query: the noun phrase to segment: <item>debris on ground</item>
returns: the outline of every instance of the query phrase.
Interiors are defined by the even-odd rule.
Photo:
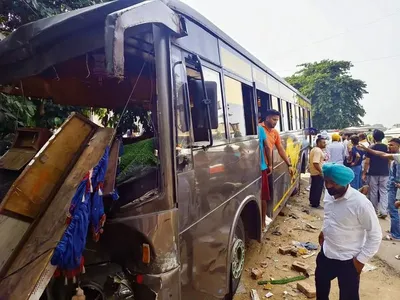
[[[274,295],[270,292],[269,292],[264,296],[267,298],[269,298],[273,296]]]
[[[246,289],[242,283],[239,283],[238,287],[236,291],[236,294],[245,294],[247,293]]]
[[[314,251],[306,255],[303,255],[302,257],[303,259],[307,259],[315,255],[317,253]]]
[[[310,214],[310,210],[305,208],[303,208],[302,211],[303,212],[309,215]]]
[[[306,227],[314,230],[318,230],[318,228],[308,223],[306,223]]]
[[[299,272],[306,273],[309,268],[309,265],[302,262],[296,261],[292,263],[292,269]]]
[[[314,244],[310,242],[303,242],[303,243],[296,241],[292,241],[292,245],[296,247],[302,247],[307,249],[308,250],[316,250],[318,249],[318,245]]]
[[[294,219],[299,219],[299,218],[296,214],[292,213],[288,215],[290,216],[289,217],[293,218]]]
[[[307,278],[306,276],[302,275],[299,276],[275,280],[271,278],[271,280],[258,281],[257,284],[260,285],[266,285],[269,283],[273,285],[277,285],[286,284],[292,282],[303,280]]]
[[[283,210],[281,211],[280,211],[278,215],[281,216],[286,216],[286,214]]]
[[[315,286],[311,285],[306,282],[298,282],[297,285],[297,289],[300,291],[309,298],[315,298],[316,296],[316,291]]]
[[[364,266],[363,270],[361,271],[364,273],[375,270],[376,268],[377,270],[377,267],[373,265],[366,263]]]
[[[261,278],[263,274],[263,271],[257,268],[253,268],[252,270],[251,268],[251,277],[256,280]]]
[[[395,259],[400,260],[400,255],[396,255],[395,258]]]
[[[251,297],[251,300],[260,300],[260,298],[257,291],[254,289],[252,289],[250,293]]]
[[[260,266],[263,268],[269,267],[268,266],[268,262],[266,261],[262,261],[264,262],[260,262]]]
[[[264,285],[263,289],[266,290],[272,290],[273,286],[269,281],[266,285]]]
[[[292,246],[282,246],[284,247],[280,247],[278,251],[279,251],[280,254],[285,255],[292,253],[290,252],[295,248]]]
[[[276,236],[280,236],[283,234],[279,231],[279,227],[278,226],[274,228],[271,234]]]

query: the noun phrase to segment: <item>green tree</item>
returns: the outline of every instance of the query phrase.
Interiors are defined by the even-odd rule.
[[[65,12],[84,7],[98,3],[106,2],[110,0],[0,0],[0,30],[7,31],[12,31],[22,25],[43,18]]]
[[[344,61],[323,60],[319,62],[307,63],[298,66],[303,68],[285,80],[291,84],[312,101],[312,115],[314,127],[322,129],[338,129],[353,126],[358,126],[363,124],[361,118],[365,115],[365,111],[360,103],[364,95],[368,93],[366,90],[366,83],[361,80],[352,78],[349,71],[353,66],[351,62]]]

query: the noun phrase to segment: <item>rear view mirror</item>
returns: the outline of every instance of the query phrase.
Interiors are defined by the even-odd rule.
[[[205,83],[207,94],[208,99],[204,99],[204,93],[202,84],[201,80],[194,80],[189,82],[190,90],[194,92],[191,93],[192,99],[191,111],[194,129],[208,129],[207,110],[207,106],[204,100],[209,100],[209,106],[211,122],[211,129],[218,129],[218,111],[217,88],[217,83],[213,81],[206,81]]]

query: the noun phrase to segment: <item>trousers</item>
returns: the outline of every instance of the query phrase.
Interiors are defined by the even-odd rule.
[[[369,177],[368,175],[369,192],[370,200],[372,203],[376,211],[377,211],[383,215],[387,215],[388,213],[388,194],[387,185],[389,178],[389,176],[374,176],[370,175]]]
[[[309,199],[311,206],[316,207],[320,206],[320,202],[324,186],[324,180],[322,176],[318,175],[314,176],[311,176],[311,185],[310,190]]]
[[[396,197],[396,189],[389,189],[388,194],[388,209],[391,219],[391,225],[390,232],[392,237],[396,239],[400,239],[400,221],[399,210],[395,207]]]
[[[338,277],[338,281],[340,293],[339,300],[359,300],[359,289],[360,277],[355,267],[352,259],[350,260],[343,261],[327,258],[324,253],[322,248],[317,257],[317,265],[315,275],[315,279],[317,296],[317,300],[329,300],[330,289],[332,280]]]

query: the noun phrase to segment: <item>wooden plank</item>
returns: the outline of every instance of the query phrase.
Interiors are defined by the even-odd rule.
[[[119,139],[115,139],[110,150],[109,160],[108,162],[108,166],[105,177],[103,192],[104,195],[110,195],[113,191],[115,187],[116,179],[117,167],[118,169],[119,152],[120,146],[122,141]]]
[[[57,189],[69,170],[69,166],[75,162],[85,141],[92,135],[94,129],[98,127],[87,119],[82,117],[77,114],[73,114],[49,140],[36,155],[14,183],[2,202],[0,209],[6,210],[34,219],[38,214],[43,206]]]
[[[37,150],[30,148],[31,149],[17,148],[12,148],[6,152],[0,159],[0,161],[2,164],[2,169],[17,171],[21,169],[36,155],[37,151]]]
[[[0,215],[0,254],[1,252],[0,259],[0,271],[7,261],[11,254],[15,249],[20,241],[20,237],[22,237],[27,230],[30,225],[30,223],[3,215]]]
[[[36,227],[21,250],[18,256],[14,261],[8,271],[6,276],[11,275],[0,281],[0,298],[24,300],[34,293],[38,283],[44,274],[49,268],[50,262],[54,249],[64,233],[66,228],[65,221],[69,208],[71,200],[78,186],[85,174],[97,164],[101,158],[107,145],[111,144],[113,136],[113,129],[107,128],[99,128],[69,174]],[[48,284],[43,279],[41,285]],[[46,278],[50,279],[47,273]]]

